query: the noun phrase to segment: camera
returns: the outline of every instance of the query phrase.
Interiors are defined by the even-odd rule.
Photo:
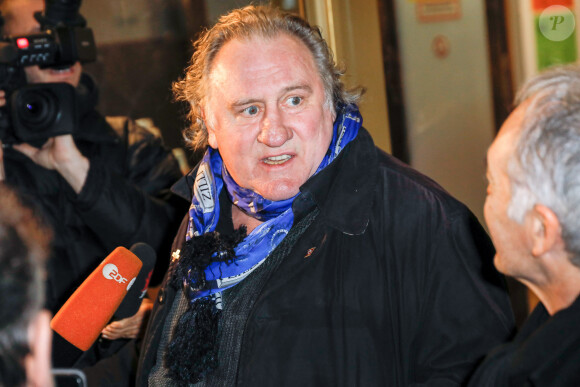
[[[10,96],[9,113],[12,118],[12,135],[8,134],[4,136],[6,143],[17,142],[32,142],[41,141],[54,136],[73,133],[76,125],[76,109],[75,102],[76,98],[74,87],[66,83],[49,83],[45,84],[37,84],[24,86],[14,91]]]
[[[82,0],[45,0],[45,11],[33,14],[41,27],[41,33],[24,36],[5,36],[0,39],[0,89],[5,90],[7,105],[0,109],[0,139],[5,143],[13,143],[38,141],[59,135],[73,133],[77,125],[76,100],[74,88],[68,84],[60,83],[27,85],[23,67],[37,65],[42,68],[66,69],[78,61],[84,63],[96,61],[96,49],[92,29],[86,27],[86,20],[78,13]],[[0,27],[5,23],[0,14]]]

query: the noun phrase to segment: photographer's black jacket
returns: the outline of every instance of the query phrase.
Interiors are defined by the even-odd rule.
[[[48,263],[47,305],[53,312],[57,311],[73,292],[108,254],[118,246],[130,247],[135,242],[146,242],[157,250],[160,264],[167,255],[170,244],[165,245],[167,235],[171,239],[175,233],[174,222],[178,213],[177,227],[184,207],[178,209],[180,202],[187,203],[170,194],[169,188],[181,175],[177,162],[158,136],[128,119],[120,117],[113,119],[115,129],[95,110],[96,90],[92,82],[87,76],[83,76],[82,85],[78,89],[81,112],[79,129],[73,135],[77,147],[90,161],[90,168],[83,190],[77,196],[68,184],[56,171],[48,170],[36,164],[24,155],[13,149],[4,149],[4,162],[7,184],[16,188],[25,199],[54,229],[53,253]]]

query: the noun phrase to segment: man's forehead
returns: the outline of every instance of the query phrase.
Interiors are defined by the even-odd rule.
[[[498,136],[500,138],[503,136],[508,136],[519,137],[519,133],[520,134],[530,106],[531,102],[530,100],[525,100],[516,107],[508,117],[500,129]]]
[[[319,77],[316,65],[311,53],[303,43],[294,37],[284,34],[280,34],[273,37],[254,36],[247,38],[237,38],[229,41],[219,50],[214,59],[209,72],[209,83],[221,87],[231,87],[236,83],[245,83],[239,87],[247,87],[254,86],[256,81],[260,82],[267,78],[269,85],[273,85],[279,77],[294,77],[291,87],[297,82],[302,84],[313,76]]]
[[[214,69],[222,63],[224,56],[227,56],[227,52],[237,51],[238,53],[234,59],[238,61],[242,58],[257,63],[264,61],[264,57],[255,55],[257,51],[263,51],[267,54],[274,52],[278,53],[283,52],[287,55],[283,58],[288,62],[292,59],[299,59],[304,60],[310,65],[315,65],[312,53],[304,43],[296,37],[284,32],[271,36],[264,36],[258,33],[248,36],[236,37],[223,44],[214,57],[209,72],[212,73]]]
[[[36,11],[40,11],[44,9],[44,2],[41,0],[5,0],[0,2],[0,9],[4,17],[14,18],[19,15],[22,15],[23,12],[28,11],[26,14],[31,13],[31,14]]]
[[[495,163],[505,163],[513,154],[517,145],[529,104],[529,101],[524,101],[510,114],[502,126],[488,151],[487,160],[488,168],[493,167]]]
[[[0,11],[5,22],[4,30],[9,33],[15,35],[29,33],[39,25],[34,18],[34,12],[44,10],[44,3],[39,0],[6,0],[0,3]]]

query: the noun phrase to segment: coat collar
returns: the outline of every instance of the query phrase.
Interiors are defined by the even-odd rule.
[[[348,234],[357,235],[365,231],[370,219],[372,203],[372,195],[377,183],[377,158],[376,149],[370,134],[362,127],[356,138],[348,144],[334,162],[311,178],[300,188],[305,197],[310,197],[321,210],[321,215],[330,226]]]
[[[361,128],[356,138],[346,146],[339,156],[331,164],[307,181],[300,189],[302,193],[294,203],[293,208],[297,219],[301,218],[314,206],[319,207],[322,217],[330,226],[348,234],[356,235],[364,232],[369,222],[372,204],[372,195],[377,183],[377,155],[375,146],[370,135],[365,129]],[[172,192],[191,202],[193,187],[197,170],[197,166],[172,186]]]
[[[171,187],[171,191],[175,194],[190,202],[190,204],[192,199],[193,193],[193,187],[195,180],[196,173],[199,167],[199,162],[195,167],[190,170],[186,175],[181,178]]]

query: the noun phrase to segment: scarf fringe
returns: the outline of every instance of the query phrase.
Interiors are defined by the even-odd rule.
[[[246,226],[242,226],[230,235],[222,236],[217,232],[210,232],[193,238],[185,242],[182,251],[180,260],[173,275],[171,285],[176,289],[183,285],[183,279],[192,276],[194,280],[198,280],[197,287],[204,288],[206,284],[204,269],[214,262],[224,262],[229,265],[235,262],[235,248],[247,235]]]
[[[203,297],[190,304],[187,312],[181,316],[173,334],[174,339],[169,345],[165,360],[169,373],[170,378],[184,385],[197,383],[218,367],[217,341],[218,335],[218,324],[221,311],[217,309],[211,297]]]
[[[181,385],[186,385],[196,383],[202,380],[218,366],[218,328],[221,311],[216,306],[215,302],[211,296],[190,300],[187,311],[180,318],[176,325],[164,359],[169,377]],[[176,290],[181,286],[189,287],[190,281],[184,283],[183,278],[195,279],[195,283],[201,287],[206,285],[204,270],[210,263],[217,261],[235,264],[235,255],[234,248],[247,236],[246,227],[242,226],[231,234],[223,237],[217,232],[208,233],[191,239],[184,244],[181,257],[175,269],[171,284]],[[184,296],[188,298],[188,289],[184,288]]]

